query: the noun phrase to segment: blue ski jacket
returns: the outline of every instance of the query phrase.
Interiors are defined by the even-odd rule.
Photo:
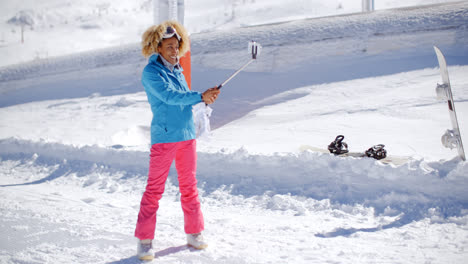
[[[165,66],[158,54],[152,54],[142,73],[142,81],[153,115],[151,126],[151,144],[177,142],[195,139],[196,135],[192,112],[192,105],[202,102],[202,97],[200,92],[192,91],[189,89],[181,68],[176,66],[172,72]]]

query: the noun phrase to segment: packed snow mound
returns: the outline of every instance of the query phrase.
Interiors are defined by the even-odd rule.
[[[154,244],[158,263],[232,263],[271,263],[277,260],[299,263],[323,263],[332,259],[338,262],[368,261],[384,262],[389,259],[407,262],[422,262],[428,259],[463,263],[465,255],[464,250],[456,247],[465,243],[466,231],[464,227],[468,224],[467,210],[456,210],[462,202],[458,197],[447,195],[452,190],[444,190],[451,184],[443,183],[440,201],[430,201],[427,190],[414,204],[410,201],[417,190],[411,185],[403,194],[396,192],[388,195],[381,201],[400,200],[402,209],[387,206],[383,211],[362,204],[338,203],[332,198],[318,200],[310,197],[279,193],[280,188],[257,195],[243,194],[237,186],[246,186],[246,182],[205,191],[203,185],[214,188],[213,181],[201,181],[200,194],[207,227],[204,233],[210,244],[209,250],[195,252],[186,246],[180,200],[174,172],[171,170],[165,193],[159,204],[157,238]],[[5,155],[1,152],[0,175],[2,182],[0,189],[3,198],[0,202],[0,210],[2,214],[2,231],[5,236],[0,262],[10,263],[39,262],[88,263],[140,263],[135,256],[135,241],[132,234],[138,212],[138,203],[145,185],[146,176],[129,167],[131,173],[122,168],[75,160],[55,161],[46,155],[26,153],[31,142],[13,142],[0,142],[1,148],[13,143],[25,148],[25,152]],[[260,174],[265,172],[264,166],[271,166],[266,157],[254,157],[260,163],[253,167],[249,164],[245,169],[260,169]],[[248,163],[242,151],[229,157]],[[347,181],[340,185],[338,192],[343,193],[351,183]],[[420,201],[430,204],[448,206],[427,208]],[[414,256],[414,248],[422,250],[420,255]],[[356,185],[370,185],[361,181],[360,177]],[[63,150],[56,144],[49,149]],[[292,161],[294,166],[299,164],[287,157],[284,161]],[[337,183],[328,181],[323,188]],[[397,181],[385,181],[395,187]],[[436,179],[434,184],[442,183],[443,179]],[[328,155],[321,163],[333,157]],[[314,173],[309,171],[303,179]],[[445,180],[455,184],[454,179]],[[237,188],[234,195],[232,188]],[[239,238],[244,242],[239,245]],[[404,180],[402,184],[411,183]],[[240,249],[244,255],[239,256]]]
[[[222,188],[227,188],[231,194],[248,197],[264,195],[266,193],[307,197],[319,200],[327,199],[336,204],[361,204],[373,207],[379,215],[393,209],[400,213],[410,214],[408,220],[414,217],[422,217],[429,208],[443,208],[444,216],[460,215],[463,207],[468,201],[468,196],[463,185],[468,179],[468,163],[462,162],[457,158],[449,161],[429,162],[422,160],[413,160],[401,166],[387,165],[373,159],[363,158],[346,158],[315,152],[305,152],[298,154],[252,155],[241,149],[233,153],[198,153],[198,162],[197,177],[204,191],[210,193]],[[46,166],[56,168],[48,175],[33,184],[49,181],[75,174],[85,177],[82,181],[90,183],[96,179],[86,179],[97,170],[117,174],[120,178],[107,178],[105,185],[120,185],[133,179],[143,180],[148,169],[149,157],[147,152],[124,150],[94,146],[76,147],[53,143],[37,142],[14,139],[2,139],[0,143],[0,156],[2,161],[15,160],[31,162],[37,166]],[[173,182],[177,182],[175,169],[171,169],[170,178]]]

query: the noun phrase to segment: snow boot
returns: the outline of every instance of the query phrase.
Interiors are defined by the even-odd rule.
[[[148,239],[144,240],[139,240],[138,243],[137,252],[137,256],[140,260],[149,261],[153,260],[154,259],[154,255],[155,253],[152,246],[152,240]]]
[[[196,233],[198,234],[187,234],[187,242],[188,246],[190,246],[196,249],[200,249],[198,250],[204,249],[208,247],[208,244],[205,242],[203,237],[201,233]]]

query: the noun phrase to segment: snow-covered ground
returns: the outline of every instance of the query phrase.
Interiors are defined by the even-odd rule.
[[[267,11],[283,1],[238,1],[252,6],[236,9],[236,18],[221,25],[211,25],[206,21],[192,23],[193,89],[202,90],[217,84],[248,59],[244,46],[253,37],[265,46],[258,61],[226,86],[212,109],[212,135],[198,139],[198,177],[209,249],[195,252],[185,245],[176,173],[172,168],[158,215],[155,263],[464,263],[468,257],[468,164],[456,158],[456,151],[443,148],[439,138],[450,126],[447,104],[435,98],[435,84],[441,81],[432,45],[438,45],[446,55],[463,140],[468,143],[468,33],[468,2],[392,10],[382,10],[368,14],[308,19],[251,27],[238,26],[284,21],[307,14],[285,12],[284,18]],[[148,161],[150,110],[139,80],[144,61],[134,40],[127,45],[0,68],[0,251],[0,263],[137,263],[133,233],[141,195],[145,185]],[[401,166],[387,165],[371,159],[341,158],[309,149],[324,148],[339,134],[343,134],[351,150],[361,151],[375,144],[384,143],[390,155],[409,157],[408,162]],[[376,1],[377,10],[410,4],[449,2],[445,1]],[[327,2],[334,9],[341,2],[341,13],[353,13],[348,1]],[[258,20],[241,20],[242,10],[257,13]],[[134,13],[145,1],[126,2],[127,9]],[[322,7],[316,14],[331,15],[328,8]],[[75,38],[79,33],[70,24],[67,28]],[[69,4],[87,6],[85,1],[74,1]],[[13,8],[14,1],[5,1],[5,6]],[[305,8],[310,1],[296,1]],[[197,6],[199,14],[210,9]],[[45,7],[61,1],[45,1]],[[64,5],[62,14],[72,14]],[[90,43],[93,49],[106,47]],[[221,9],[228,14],[230,4]],[[111,27],[104,27],[100,30],[112,32]],[[202,14],[207,20],[215,15]]]

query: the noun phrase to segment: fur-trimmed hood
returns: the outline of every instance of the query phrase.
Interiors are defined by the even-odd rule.
[[[165,21],[158,25],[154,25],[148,28],[143,34],[141,43],[142,47],[142,52],[143,56],[147,58],[151,56],[152,54],[157,53],[157,48],[161,41],[166,30],[169,26],[174,28],[177,32],[177,34],[182,38],[179,42],[179,57],[182,57],[190,48],[189,41],[189,37],[186,29],[181,24],[176,21],[170,20]]]

